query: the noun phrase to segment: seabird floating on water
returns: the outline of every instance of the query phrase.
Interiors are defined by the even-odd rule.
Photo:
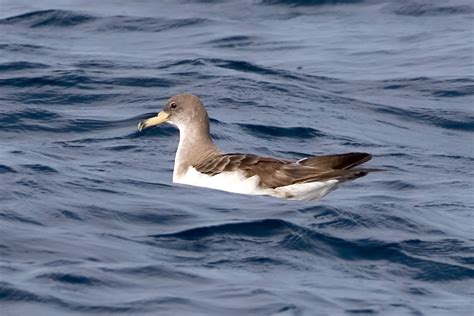
[[[189,94],[180,94],[170,98],[165,107],[158,115],[140,122],[137,129],[141,130],[167,122],[177,127],[181,133],[174,163],[173,182],[190,185],[205,187],[242,194],[264,195],[297,200],[317,200],[334,190],[341,183],[364,176],[376,169],[355,168],[371,159],[371,155],[366,153],[350,153],[333,155],[313,156],[294,161],[237,153],[226,154],[220,151],[214,144],[210,135],[210,127],[208,115],[200,99],[196,96]]]

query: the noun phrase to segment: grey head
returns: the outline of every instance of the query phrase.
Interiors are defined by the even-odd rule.
[[[161,124],[166,122],[176,126],[180,129],[181,132],[205,133],[209,134],[209,122],[208,115],[201,101],[197,96],[190,94],[181,94],[171,97],[167,102],[163,110],[158,115],[140,122],[138,128],[140,131],[147,128]]]

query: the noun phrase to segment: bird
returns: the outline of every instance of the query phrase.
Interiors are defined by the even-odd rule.
[[[174,162],[173,177],[173,183],[203,187],[236,193],[254,195],[266,195],[284,199],[309,201],[318,200],[334,190],[342,183],[362,177],[377,169],[362,168],[358,167],[372,158],[371,154],[360,152],[354,152],[339,154],[312,156],[297,160],[282,159],[251,154],[233,153],[224,153],[214,144],[210,132],[209,116],[200,98],[192,94],[182,93],[171,97],[157,115],[139,122],[138,127],[139,132],[151,127],[165,123],[173,125],[179,129],[179,141]]]

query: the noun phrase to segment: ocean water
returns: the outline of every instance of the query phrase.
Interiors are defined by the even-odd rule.
[[[474,307],[474,201],[473,197],[474,127],[474,4],[470,1],[247,0],[243,1],[118,1],[0,0],[0,315],[469,315]],[[319,202],[297,202],[259,196],[248,196],[172,184],[172,168],[179,133],[169,125],[138,132],[136,123],[160,110],[170,96],[185,91],[199,95],[207,107],[216,143],[225,151],[294,158],[317,154],[362,151],[375,155],[366,166],[387,169],[344,185]]]

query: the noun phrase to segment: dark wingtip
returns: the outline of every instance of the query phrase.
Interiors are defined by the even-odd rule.
[[[356,153],[354,154],[359,154],[361,157],[361,159],[359,163],[360,164],[364,163],[372,159],[372,155],[368,153],[364,153],[360,152],[362,153]]]
[[[345,170],[351,169],[364,163],[372,159],[372,155],[371,154],[360,152],[353,152],[351,153],[319,156],[309,157],[305,159],[300,160],[299,163],[306,166],[312,166],[317,167],[322,169]]]
[[[342,156],[346,156],[347,160],[346,161],[342,163],[341,169],[351,169],[364,163],[372,159],[372,155],[368,153],[358,152],[352,152],[354,153],[350,153],[341,155]]]

